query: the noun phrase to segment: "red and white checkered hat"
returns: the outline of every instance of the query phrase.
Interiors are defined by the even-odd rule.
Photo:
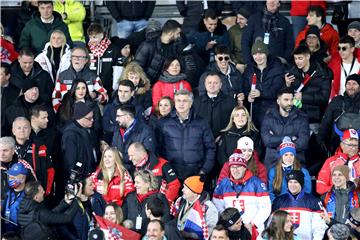
[[[344,130],[343,135],[341,139],[343,141],[347,139],[357,139],[357,140],[359,139],[358,132],[354,129],[347,129],[349,130]]]

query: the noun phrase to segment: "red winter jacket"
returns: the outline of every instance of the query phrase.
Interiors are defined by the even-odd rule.
[[[174,99],[174,95],[175,91],[177,91],[181,89],[187,89],[188,91],[192,91],[192,89],[190,83],[185,80],[181,80],[177,82],[173,83],[165,82],[161,80],[158,80],[154,85],[152,90],[152,94],[153,110],[157,106],[158,102],[161,98],[161,97],[168,96],[172,99]]]
[[[256,151],[254,151],[253,156],[256,163],[258,169],[258,173],[256,176],[260,178],[260,180],[266,184],[268,184],[267,173],[266,167],[265,167],[263,163],[260,162],[259,157]],[[230,173],[229,161],[225,162],[222,168],[218,178],[217,183],[218,185],[221,181],[221,180],[227,177],[229,177]]]
[[[122,203],[126,196],[131,192],[135,190],[134,184],[132,179],[130,175],[127,171],[124,171],[124,179],[121,179],[118,172],[116,171],[114,176],[113,177],[110,181],[107,188],[107,193],[102,195],[104,199],[107,203],[111,202],[115,202],[117,205],[122,206]],[[94,185],[94,189],[98,192],[102,193],[103,191],[103,186],[104,184],[103,179],[103,175],[100,168],[98,168],[92,175],[92,177]],[[120,190],[122,186],[124,188],[122,197],[120,194]]]
[[[13,44],[7,40],[5,38],[1,37],[0,42],[0,58],[1,62],[9,63],[10,64],[18,58],[18,54],[15,49]]]
[[[325,24],[323,28],[320,31],[320,38],[327,44],[329,51],[331,55],[335,54],[337,52],[337,48],[339,43],[339,35],[337,31],[329,24]],[[308,24],[298,35],[295,42],[295,47],[299,46],[300,42],[305,39],[307,30],[308,30],[309,26]]]
[[[338,95],[340,89],[341,75],[341,64],[342,60],[338,52],[336,52],[336,53],[332,55],[331,59],[328,65],[331,70],[332,70],[333,74],[333,78],[332,85],[331,89],[330,100],[336,96]],[[355,47],[354,55],[357,59],[359,63],[360,61],[360,49],[356,48]],[[360,68],[358,71],[359,75],[360,73]]]
[[[331,172],[334,167],[337,166],[346,164],[347,160],[349,160],[347,155],[342,152],[340,148],[339,147],[334,156],[331,157],[326,160],[319,173],[316,183],[316,190],[319,195],[322,195],[327,192],[330,191],[333,184],[331,178]],[[358,154],[352,157],[351,160],[353,160],[358,159],[354,162],[353,166],[355,170],[355,176],[356,178],[360,177],[360,159],[359,152]]]
[[[307,16],[309,7],[312,6],[321,6],[326,12],[326,1],[322,0],[307,1],[305,0],[292,0],[291,3],[290,15],[293,16]]]

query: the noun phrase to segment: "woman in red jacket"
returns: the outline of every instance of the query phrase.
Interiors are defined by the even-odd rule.
[[[107,148],[103,153],[101,161],[98,169],[94,172],[92,176],[96,191],[103,195],[104,200],[108,203],[113,202],[121,206],[124,198],[131,192],[135,189],[132,179],[130,175],[123,165],[121,157],[118,151],[114,148]]]
[[[163,96],[169,96],[173,101],[175,92],[181,89],[186,89],[192,91],[190,83],[186,81],[186,75],[180,71],[182,70],[181,64],[179,59],[175,57],[171,58],[165,59],[164,65],[164,69],[163,73],[160,77],[159,81],[154,84],[152,91],[152,96],[153,108],[154,110],[159,101]]]

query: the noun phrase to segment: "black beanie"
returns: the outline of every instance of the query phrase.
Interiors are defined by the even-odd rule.
[[[346,78],[346,80],[345,84],[350,80],[356,81],[360,86],[360,75],[358,74],[352,74],[350,75]]]
[[[251,15],[249,11],[245,8],[241,8],[237,10],[237,14],[239,14],[245,18],[248,19],[250,16]]]
[[[34,80],[28,79],[24,81],[23,81],[22,85],[22,89],[21,87],[23,93],[24,93],[28,90],[34,87],[38,87],[38,85],[36,81]]]
[[[320,31],[318,27],[316,26],[310,26],[306,33],[306,37],[310,34],[316,35],[318,38],[319,40],[320,38]]]
[[[298,181],[302,188],[303,188],[304,184],[304,173],[302,171],[298,170],[293,170],[287,174],[286,177],[286,181],[289,182],[290,180],[294,180]]]
[[[85,103],[83,102],[76,102],[74,105],[73,119],[78,120],[84,117],[93,110]]]
[[[113,37],[110,39],[113,44],[119,48],[119,50],[121,50],[127,45],[131,43],[126,39],[121,38],[117,37]]]

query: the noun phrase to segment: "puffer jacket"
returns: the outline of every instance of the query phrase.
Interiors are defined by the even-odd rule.
[[[157,1],[107,1],[106,4],[107,7],[110,12],[111,16],[118,22],[122,21],[120,20],[137,21],[143,19],[144,19],[148,20],[151,16],[155,7],[155,2]]]
[[[215,147],[214,138],[208,123],[207,123],[205,119],[198,117],[192,109],[188,119],[181,123],[175,111],[171,112],[169,117],[160,119],[159,124],[159,155],[168,160],[173,167],[177,175],[180,180],[185,180],[187,177],[198,174],[202,171],[209,174],[215,164]]]
[[[280,115],[279,111],[278,106],[267,112],[264,118],[261,129],[261,136],[266,150],[264,162],[265,166],[269,169],[274,166],[279,156],[277,148],[280,146],[284,137],[287,136],[291,137],[296,146],[297,157],[303,164],[305,161],[304,151],[307,149],[310,136],[310,131],[309,127],[308,120],[305,114],[294,108],[290,111],[289,116],[285,118]]]
[[[56,0],[54,3],[54,11],[58,12],[60,14],[66,13],[67,16],[65,20],[63,20],[64,22],[68,27],[69,31],[72,41],[78,41],[85,42],[85,39],[83,27],[83,22],[85,18],[86,14],[86,10],[82,3],[74,0],[68,0],[63,3],[62,4],[60,0]]]

